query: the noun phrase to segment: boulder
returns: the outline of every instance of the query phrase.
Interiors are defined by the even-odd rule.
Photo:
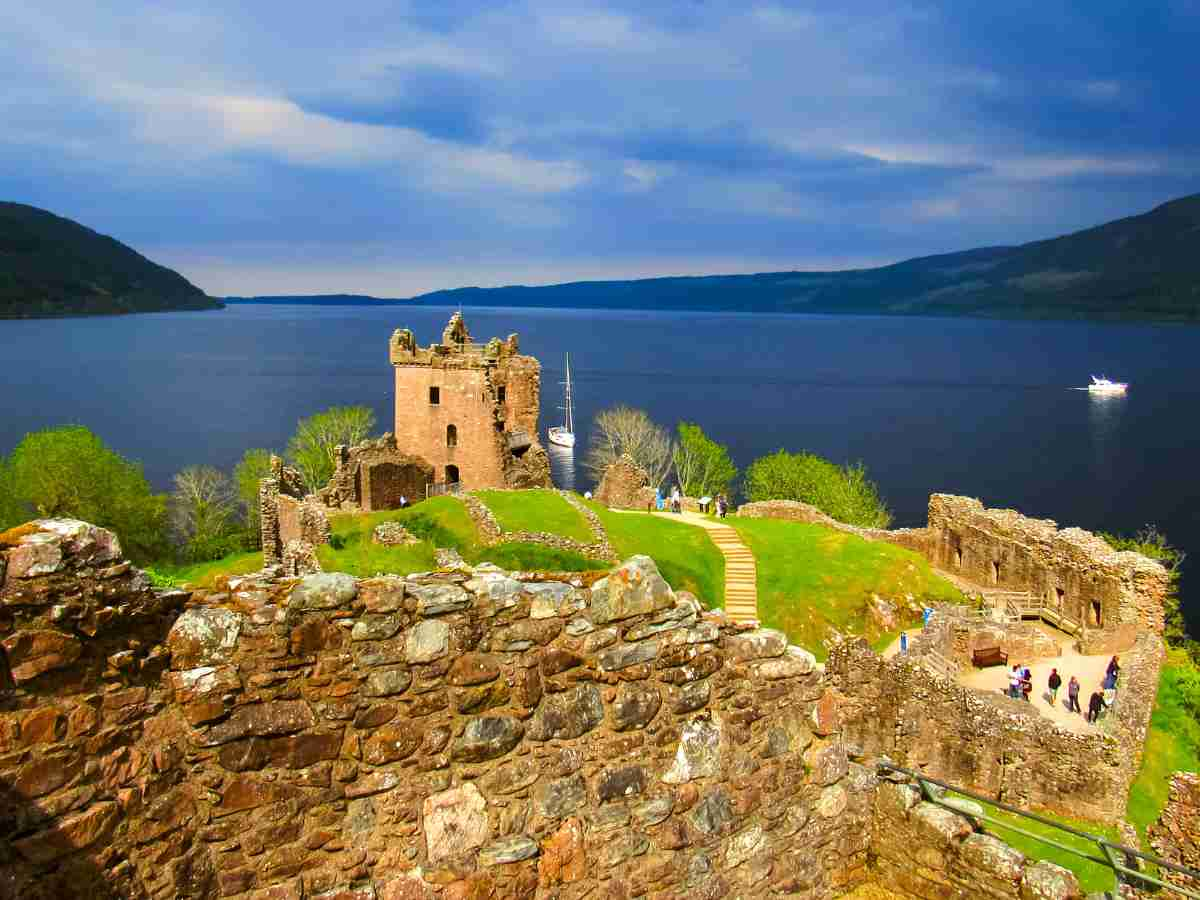
[[[594,623],[601,624],[620,620],[674,606],[675,602],[674,593],[660,574],[653,560],[649,556],[639,555],[631,558],[593,585],[589,607],[590,617]]]

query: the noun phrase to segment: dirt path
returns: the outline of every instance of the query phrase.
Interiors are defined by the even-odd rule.
[[[757,571],[754,557],[733,528],[716,520],[699,514],[686,512],[677,514],[657,511],[654,515],[704,528],[725,558],[725,590],[724,607],[727,616],[735,622],[758,624],[757,600]]]

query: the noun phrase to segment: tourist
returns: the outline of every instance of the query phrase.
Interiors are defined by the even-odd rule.
[[[1032,674],[1030,669],[1027,667],[1022,670],[1021,677],[1020,688],[1023,699],[1027,702],[1031,702],[1032,682]]]
[[[408,503],[407,499],[405,495],[401,495],[399,502],[400,508],[403,509],[407,507]]]
[[[1106,673],[1106,678],[1111,678],[1115,688],[1116,681],[1119,676],[1120,668],[1118,657],[1114,655],[1107,666]]]
[[[1079,713],[1083,713],[1079,704],[1079,698],[1080,684],[1073,674],[1068,683],[1068,711]]]
[[[1063,681],[1056,668],[1052,668],[1048,681],[1049,695],[1049,702],[1051,706],[1055,705],[1057,697],[1057,693]]]
[[[677,513],[681,513],[681,496],[679,487],[676,485],[672,490],[671,496],[672,512]]]
[[[656,487],[655,494],[655,509],[658,511],[662,511],[664,507],[664,500],[661,488]]]
[[[728,509],[728,501],[723,494],[720,497],[721,510],[720,513],[720,518],[724,518],[726,516]]]
[[[1098,721],[1101,712],[1104,707],[1104,701],[1102,695],[1098,690],[1091,695],[1087,717],[1087,722],[1092,723]]]
[[[902,631],[899,638],[899,651],[901,655],[906,655],[908,651],[908,638],[907,633]]]
[[[1010,698],[1019,699],[1020,695],[1022,677],[1021,676],[1021,670],[1019,665],[1014,665],[1009,675],[1009,685],[1008,694]]]
[[[589,501],[592,500],[593,495],[591,491],[589,490],[584,492],[584,499]]]

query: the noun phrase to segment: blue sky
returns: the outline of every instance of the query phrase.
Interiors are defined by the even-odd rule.
[[[0,41],[0,197],[42,206],[124,240],[215,294],[354,292],[400,297],[442,287],[682,274],[855,267],[988,244],[1024,242],[1132,214],[1200,188],[1200,117],[1195,114],[1200,2],[1088,3],[664,3],[354,2],[73,3],[43,0],[6,9]]]

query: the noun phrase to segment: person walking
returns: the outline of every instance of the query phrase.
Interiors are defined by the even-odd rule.
[[[1031,702],[1032,684],[1032,676],[1030,668],[1026,667],[1021,674],[1021,691],[1023,699],[1027,702]]]
[[[675,486],[672,491],[671,497],[672,507],[672,511],[675,513],[681,513],[681,494],[678,486]]]
[[[1056,668],[1053,667],[1048,679],[1048,685],[1050,698],[1048,703],[1053,707],[1056,703],[1057,693],[1063,681]]]
[[[661,488],[656,487],[655,494],[655,509],[658,511],[662,511],[664,506],[664,500]]]
[[[1111,659],[1106,669],[1106,680],[1111,678],[1113,687],[1115,688],[1117,679],[1119,678],[1120,668],[1118,658],[1115,654]]]
[[[1073,674],[1068,683],[1068,712],[1083,713],[1079,704],[1079,698],[1080,684]]]
[[[1020,666],[1014,665],[1008,677],[1009,681],[1008,696],[1014,699],[1020,698],[1021,679],[1022,681]]]
[[[907,632],[902,631],[899,638],[899,651],[901,655],[906,655],[908,651],[908,637]]]
[[[1095,723],[1099,718],[1104,705],[1103,697],[1099,691],[1095,691],[1090,697],[1088,714],[1086,718],[1089,723]]]

